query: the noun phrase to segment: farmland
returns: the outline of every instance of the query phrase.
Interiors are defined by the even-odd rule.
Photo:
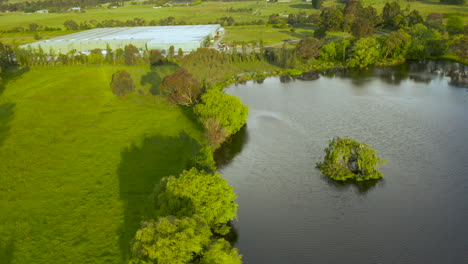
[[[44,39],[51,38],[55,36],[75,32],[65,30],[63,23],[67,20],[73,20],[79,23],[92,20],[101,21],[108,19],[114,19],[124,21],[139,18],[149,21],[153,20],[157,21],[170,17],[175,17],[177,23],[196,24],[217,23],[218,18],[231,16],[234,20],[234,26],[225,26],[227,30],[226,42],[243,41],[257,41],[262,40],[268,45],[279,43],[287,39],[297,39],[313,34],[313,27],[305,28],[300,28],[295,32],[291,32],[286,28],[277,28],[267,24],[268,17],[273,14],[287,15],[291,13],[307,12],[309,14],[319,14],[319,10],[312,9],[311,4],[296,0],[290,2],[268,3],[261,1],[224,2],[204,2],[200,5],[185,7],[169,7],[153,9],[153,5],[132,5],[127,2],[125,6],[114,9],[109,9],[105,6],[97,8],[89,8],[83,13],[61,13],[39,14],[29,14],[13,12],[9,13],[3,13],[0,17],[0,31],[10,30],[16,27],[28,28],[28,24],[35,23],[41,26],[60,27],[63,31],[49,32],[43,31],[39,32],[5,33],[0,34],[0,41],[19,45],[36,41],[33,36],[37,34]],[[462,15],[468,22],[468,6],[444,5],[440,4],[436,1],[420,1],[401,4],[417,10],[424,16],[435,11],[444,14],[446,18],[452,14]],[[381,0],[365,0],[363,4],[371,4],[380,11],[387,1]],[[343,5],[336,1],[327,0],[323,6],[330,6]],[[237,9],[244,8],[253,11],[243,12],[228,12],[229,8]],[[259,25],[245,25],[259,20],[264,22]]]

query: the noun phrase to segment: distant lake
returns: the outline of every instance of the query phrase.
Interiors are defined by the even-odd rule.
[[[463,66],[452,63],[432,61],[423,63],[410,63],[396,67],[376,68],[365,71],[334,73],[314,81],[304,81],[278,77],[266,78],[263,83],[249,82],[228,88],[225,92],[239,97],[251,109],[247,126],[217,153],[221,173],[233,185],[238,196],[239,216],[235,226],[239,236],[236,244],[246,264],[329,263],[468,263],[468,89],[454,86],[445,73],[452,68],[468,70]],[[322,176],[314,164],[323,159],[326,143],[336,136],[348,136],[369,144],[389,163],[380,168],[385,176],[383,180],[360,185],[335,183]]]

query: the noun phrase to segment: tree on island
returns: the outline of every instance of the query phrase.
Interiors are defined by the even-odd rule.
[[[323,162],[320,162],[316,164],[323,174],[329,176],[331,179],[339,181],[354,180],[359,181],[375,179],[379,179],[383,177],[383,175],[376,167],[385,163],[385,161],[380,159],[374,149],[363,143],[358,142],[353,139],[336,137],[329,142],[329,146],[325,149],[326,155]]]

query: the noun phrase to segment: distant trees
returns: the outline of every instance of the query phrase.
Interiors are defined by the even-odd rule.
[[[297,45],[295,49],[296,49],[296,53],[298,57],[304,60],[307,60],[318,57],[320,53],[321,41],[315,38],[308,37],[301,40]]]
[[[446,4],[461,5],[462,5],[466,3],[466,0],[440,0],[440,3]]]
[[[320,162],[316,164],[323,174],[329,176],[331,179],[341,181],[352,180],[361,181],[375,179],[379,179],[383,177],[383,174],[376,168],[380,165],[384,165],[385,161],[381,160],[374,149],[367,145],[350,138],[343,138],[337,137],[330,141],[328,147],[324,149],[326,154],[323,162]]]
[[[123,97],[128,94],[134,92],[135,88],[135,85],[131,77],[130,73],[124,70],[120,71],[118,71],[112,75],[112,79],[110,85],[113,93],[119,97]]]
[[[159,65],[163,64],[165,60],[164,57],[159,50],[154,49],[149,51],[149,61],[151,65]]]
[[[130,44],[129,44],[124,47],[124,51],[125,63],[127,65],[133,65],[137,64],[140,58],[139,51],[134,45]]]
[[[343,14],[341,10],[337,8],[327,8],[323,9],[320,15],[319,24],[320,26],[328,31],[337,31],[341,30],[344,19]]]
[[[351,31],[353,36],[358,38],[367,37],[373,35],[374,31],[374,26],[369,19],[361,18],[356,18],[351,25]]]
[[[324,0],[312,0],[312,7],[315,9],[320,9],[322,6],[322,1]]]
[[[194,79],[192,74],[190,74],[187,70],[182,68],[178,70],[174,73],[165,77],[160,87],[160,93],[168,97],[172,101],[177,104],[189,106],[194,105],[197,101],[198,96],[201,94],[202,88],[198,82],[198,81]]]
[[[64,25],[67,30],[77,30],[79,29],[79,25],[73,20],[66,20],[63,25]]]

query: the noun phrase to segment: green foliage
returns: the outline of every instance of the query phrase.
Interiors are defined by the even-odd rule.
[[[329,145],[325,150],[326,155],[323,162],[320,162],[316,164],[323,174],[329,176],[331,179],[340,181],[353,180],[359,181],[382,178],[383,174],[376,167],[385,163],[385,162],[378,157],[376,151],[367,145],[356,141],[350,138],[341,138],[337,137],[330,141],[329,140]]]
[[[322,47],[320,50],[320,56],[321,60],[328,61],[333,61],[337,60],[337,52],[336,48],[337,44],[336,42],[331,42],[323,46]]]
[[[177,219],[172,216],[158,218],[158,221],[151,220],[143,222],[141,227],[136,233],[135,239],[132,243],[132,250],[133,258],[130,263],[182,264],[190,263],[196,255],[201,253],[205,247],[209,245],[211,234],[210,228],[206,224],[200,217],[196,216],[189,218],[185,217],[181,219]]]
[[[112,75],[112,80],[110,85],[113,93],[118,96],[122,97],[130,93],[134,92],[135,88],[135,85],[131,77],[130,73],[124,70],[120,71],[118,71]]]
[[[225,240],[221,238],[211,244],[207,251],[204,254],[199,263],[200,264],[242,264],[242,255],[239,254],[237,249],[231,247],[230,243]]]
[[[198,116],[200,121],[204,123],[211,118],[217,118],[217,119],[223,128],[227,129],[229,135],[235,134],[238,131],[245,125],[248,114],[248,107],[242,104],[239,98],[226,94],[222,91],[215,89],[211,89],[201,97],[201,103],[197,104],[194,109],[194,113]]]
[[[160,51],[158,50],[150,50],[149,55],[149,61],[151,65],[160,65],[164,63],[164,58]],[[172,45],[171,47],[173,47]]]
[[[452,16],[448,18],[446,26],[447,29],[450,34],[460,34],[464,32],[464,21],[463,17],[459,16]]]
[[[200,85],[187,70],[182,68],[178,70],[174,73],[165,77],[159,89],[161,94],[166,96],[173,102],[180,105],[190,106],[196,103],[197,99],[200,94],[202,90]]]
[[[375,64],[380,58],[380,49],[378,41],[373,37],[366,38],[362,38],[356,41],[354,45],[351,50],[351,55],[348,61],[348,65],[351,67],[365,68],[367,66]]]
[[[300,41],[299,42],[296,47],[296,53],[298,57],[304,60],[307,60],[318,57],[320,53],[321,41],[315,38],[307,37],[309,38],[305,38]]]
[[[160,217],[172,215],[178,217],[190,217],[194,215],[198,215],[217,233],[224,235],[228,233],[230,229],[226,224],[235,218],[237,213],[237,205],[234,201],[237,195],[233,192],[233,187],[229,186],[226,180],[222,178],[219,173],[209,173],[193,168],[182,172],[178,178],[172,176],[164,178],[156,187],[153,197],[157,214]]]
[[[374,31],[374,27],[371,21],[367,19],[363,18],[356,18],[351,25],[351,31],[353,35],[354,36],[358,38],[367,37],[373,35]]]
[[[319,25],[324,28],[328,31],[336,31],[341,30],[344,20],[343,13],[340,9],[336,8],[326,8],[321,11]]]
[[[384,60],[388,58],[401,59],[405,59],[407,50],[411,42],[411,37],[406,31],[399,29],[401,30],[391,32],[390,34],[382,35],[379,39],[382,49],[382,54]]]
[[[129,44],[124,47],[125,64],[128,65],[134,65],[138,63],[139,55],[139,51],[134,45],[130,44]]]
[[[466,35],[464,35],[464,36],[456,40],[450,47],[453,53],[458,56],[461,60],[465,61],[468,60],[468,36]]]
[[[448,36],[441,33],[437,30],[428,28],[421,24],[417,24],[410,28],[408,33],[412,36],[412,40],[408,48],[407,58],[412,59],[423,59],[432,56],[439,56],[445,53],[448,49]]]

